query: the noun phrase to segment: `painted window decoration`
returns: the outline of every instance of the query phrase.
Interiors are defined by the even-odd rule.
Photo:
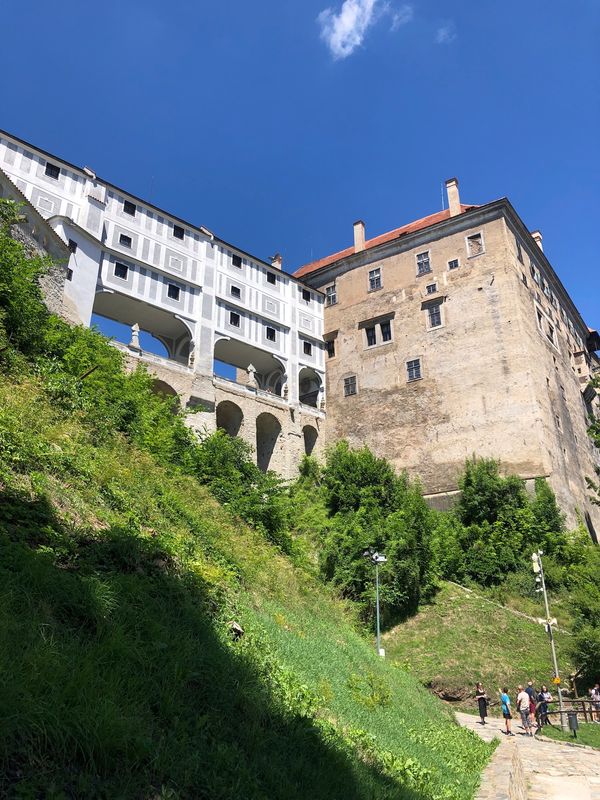
[[[471,235],[467,237],[467,241],[468,253],[469,257],[474,257],[484,253],[483,238],[481,233],[477,233]]]

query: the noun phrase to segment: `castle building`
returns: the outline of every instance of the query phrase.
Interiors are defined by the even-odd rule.
[[[221,239],[206,228],[181,219],[98,177],[90,167],[78,167],[0,130],[0,190],[5,196],[22,198],[31,219],[45,221],[68,248],[61,313],[73,322],[90,326],[94,314],[131,326],[131,341],[120,344],[131,366],[142,360],[156,376],[157,390],[180,395],[184,404],[197,410],[188,418],[193,426],[210,430],[218,426],[245,439],[255,448],[258,466],[292,477],[303,454],[318,449],[325,414],[323,318],[324,295],[282,270],[279,255],[266,262]],[[140,332],[151,333],[166,349],[164,357],[142,350]],[[215,373],[214,365],[229,365],[228,379]]]
[[[462,205],[456,178],[446,182],[449,208],[368,240],[362,220],[354,223],[354,245],[298,269],[294,275],[326,294],[324,333],[327,351],[327,439],[347,438],[353,446],[367,445],[378,455],[419,478],[432,505],[447,508],[458,489],[458,480],[466,459],[474,455],[499,459],[504,472],[518,474],[531,486],[536,477],[547,478],[572,526],[580,515],[595,540],[600,529],[600,510],[590,503],[585,477],[593,477],[600,458],[587,433],[589,416],[598,410],[598,398],[589,381],[598,364],[599,335],[588,328],[543,251],[541,233],[529,231],[506,197],[483,205]]]

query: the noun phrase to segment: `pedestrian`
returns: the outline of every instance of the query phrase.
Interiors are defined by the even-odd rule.
[[[591,706],[592,710],[590,715],[593,721],[600,724],[600,683],[597,682],[594,687],[590,690]],[[594,711],[596,719],[594,721]]]
[[[512,718],[511,709],[511,702],[508,693],[508,688],[504,687],[502,690],[498,689],[500,697],[503,717],[505,721],[506,733],[507,736],[512,736],[514,735],[511,730],[511,722]]]
[[[476,686],[476,691],[475,696],[478,703],[480,719],[481,719],[481,726],[486,724],[485,720],[487,713],[488,698],[484,688],[480,681]]]
[[[517,696],[517,710],[519,711],[521,718],[523,727],[526,735],[534,736],[530,720],[530,697],[521,684],[517,688],[518,693]]]
[[[548,716],[548,702],[552,701],[552,696],[546,685],[542,685],[541,689],[537,697],[538,702],[540,727],[545,725],[549,725],[550,723]]]
[[[525,691],[528,695],[530,699],[529,719],[532,726],[535,724],[536,708],[536,692],[533,685],[533,681],[529,680]]]

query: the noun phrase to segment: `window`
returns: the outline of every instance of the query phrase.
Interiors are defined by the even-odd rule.
[[[431,272],[430,260],[429,251],[425,251],[416,255],[417,267],[417,274],[418,276],[426,274]]]
[[[387,342],[392,340],[391,321],[385,321],[380,324],[380,327],[382,339],[383,342]]]
[[[124,247],[131,248],[132,244],[132,238],[129,236],[124,234],[120,234],[119,239],[119,244],[123,246]]]
[[[469,257],[474,257],[479,255],[484,252],[482,233],[477,233],[471,235],[467,237],[467,245],[468,253]]]
[[[303,344],[303,353],[308,356],[312,356],[312,345],[310,342],[304,341]]]
[[[185,235],[185,231],[183,227],[174,224],[173,227],[173,236],[178,239],[183,240]]]
[[[422,378],[420,359],[414,359],[406,362],[407,375],[407,379],[410,383],[410,381],[418,380]]]
[[[68,281],[72,281],[73,275],[73,271],[71,268],[67,268],[67,271],[66,278]]]
[[[240,316],[238,313],[231,311],[229,315],[229,324],[234,327],[240,327]]]
[[[270,327],[266,327],[266,338],[268,341],[275,342],[276,340],[276,331],[274,328]]]
[[[528,284],[528,280],[526,275],[523,271],[522,276],[522,281],[523,283],[527,288]]]
[[[366,337],[367,341],[367,346],[374,346],[376,343],[376,331],[374,326],[365,328]]]
[[[126,280],[128,276],[128,267],[122,263],[116,262],[114,266],[114,276],[122,280]]]
[[[428,295],[437,293],[437,284],[435,283],[431,283],[433,284],[428,284],[426,287],[426,292]]]
[[[60,168],[56,165],[47,162],[45,169],[45,175],[55,180],[58,180],[60,173]]]
[[[538,310],[537,311],[537,318],[538,326],[540,330],[543,330],[543,317],[542,313]]]
[[[542,279],[543,293],[548,297],[552,296],[551,295],[551,293],[549,285],[545,279]]]
[[[310,302],[311,298],[311,294],[309,290],[305,289],[302,289],[302,299],[307,302]]]
[[[234,267],[241,268],[242,266],[242,260],[241,256],[234,254],[232,256],[232,264]]]
[[[451,270],[458,269],[459,267],[459,260],[457,259],[453,259],[449,261],[448,262],[448,269]]]
[[[429,306],[427,310],[428,314],[428,324],[429,328],[434,328],[438,327],[442,325],[441,310],[441,303],[436,303],[436,304]]]
[[[230,290],[230,295],[236,298],[241,298],[241,288],[235,285],[231,285]]]
[[[552,324],[548,323],[547,337],[552,344],[555,344],[555,330]]]
[[[169,283],[167,292],[168,298],[178,301],[180,298],[180,288],[174,284]]]
[[[376,268],[369,271],[368,275],[369,285],[369,291],[377,290],[382,288],[381,268]]]
[[[530,269],[531,275],[536,283],[539,285],[540,283],[540,277],[539,272],[533,262],[530,262]]]
[[[326,349],[328,357],[329,358],[333,358],[335,355],[335,340],[331,339],[326,341]]]
[[[68,241],[68,248],[71,253],[75,253],[77,251],[78,245],[74,240],[70,239]]]
[[[355,375],[344,378],[344,396],[346,397],[356,395],[357,391],[357,380]]]
[[[133,217],[135,216],[136,212],[136,206],[132,201],[125,200],[123,206],[123,212]]]
[[[277,282],[277,278],[276,274],[271,272],[267,272],[266,274],[267,282],[270,284],[275,285]]]
[[[517,257],[520,262],[524,264],[522,251],[521,244],[518,238],[515,237],[515,241],[517,253]]]
[[[337,303],[337,293],[335,284],[326,287],[326,305],[329,306],[333,305]]]
[[[54,211],[54,201],[44,196],[38,196],[37,207],[49,213]]]

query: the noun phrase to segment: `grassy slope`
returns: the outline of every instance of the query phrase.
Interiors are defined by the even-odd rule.
[[[168,473],[120,438],[97,444],[79,421],[52,409],[34,383],[15,385],[0,377],[0,715],[0,795],[17,798],[230,798],[299,798],[458,798],[471,798],[490,748],[470,733],[457,727],[444,707],[403,670],[377,658],[353,626],[349,613],[306,570],[294,565],[218,505],[192,479]],[[238,644],[231,641],[226,623],[235,618],[247,632]]]
[[[474,693],[474,684],[480,679],[492,697],[497,688],[506,685],[514,692],[514,686],[531,678],[537,684],[551,681],[552,671],[549,643],[543,627],[487,602],[451,584],[445,583],[432,604],[423,607],[415,617],[390,631],[383,637],[389,658],[408,667],[424,683],[464,699]],[[566,634],[557,633],[556,638],[559,666],[564,677],[569,670],[568,659],[564,656]],[[462,699],[461,707],[476,713],[475,701]]]
[[[556,740],[574,742],[600,749],[600,725],[596,724],[587,724],[581,723],[576,737],[578,738],[574,739],[572,732],[564,732],[557,726],[546,726],[543,730],[543,735]]]

